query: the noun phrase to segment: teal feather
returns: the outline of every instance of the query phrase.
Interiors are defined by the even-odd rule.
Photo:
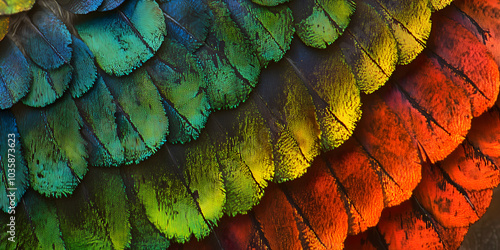
[[[180,142],[183,143],[189,141],[198,137],[207,120],[210,113],[210,106],[206,92],[204,91],[207,83],[201,67],[195,56],[190,53],[185,47],[173,40],[166,38],[156,57],[146,65],[146,69],[151,78],[161,94],[169,121],[169,128],[170,132],[167,137],[167,140],[172,143]]]
[[[211,1],[209,6],[214,16],[214,22],[207,38],[206,45],[200,48],[195,54],[200,59],[208,80],[207,91],[211,105],[215,110],[230,108],[234,107],[245,100],[257,82],[260,71],[260,64],[257,56],[250,43],[244,36],[241,30],[231,18],[227,7],[225,3],[220,1]]]
[[[102,74],[104,82],[114,99],[117,106],[117,120],[121,120],[118,124],[118,129],[121,142],[125,150],[125,156],[126,162],[137,162],[142,160],[149,156],[159,148],[165,141],[169,126],[167,117],[161,101],[161,96],[144,68],[135,71],[130,75],[120,78]]]
[[[227,5],[233,19],[238,25],[249,39],[257,52],[261,65],[265,67],[271,61],[279,61],[289,49],[293,34],[295,31],[293,24],[292,10],[285,5],[274,7],[268,7],[260,6],[249,1],[243,0],[228,0]]]
[[[88,144],[89,159],[88,160],[91,165],[104,166],[117,166],[121,164],[125,161],[124,150],[118,137],[117,125],[115,119],[116,106],[110,93],[100,76],[94,87],[85,95],[81,98],[74,100],[84,121],[82,133]]]
[[[29,64],[33,76],[33,80],[30,92],[26,95],[22,101],[25,104],[32,107],[43,107],[53,103],[57,99],[62,96],[66,89],[68,89],[72,76],[72,66],[64,64],[59,67],[60,68],[45,70],[30,61]]]
[[[138,0],[134,1],[129,1],[118,9],[111,11],[81,22],[75,26],[79,34],[95,56],[98,64],[106,73],[114,75],[121,76],[131,73],[135,69],[142,65],[145,61],[151,58],[158,49],[163,41],[165,33],[165,25],[164,18],[156,2],[149,0]]]
[[[58,197],[70,194],[76,187],[88,170],[87,165],[85,147],[86,143],[79,132],[82,125],[82,120],[78,113],[77,107],[72,99],[67,94],[48,109],[36,109],[20,105],[15,107],[13,111],[18,125],[25,156],[29,170],[29,179],[32,188],[40,193],[49,196],[54,196]]]

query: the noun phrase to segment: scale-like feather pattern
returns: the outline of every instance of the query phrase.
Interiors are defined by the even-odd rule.
[[[498,84],[490,84],[490,81],[495,81],[499,78],[494,74],[499,73],[494,69],[498,67],[493,56],[497,54],[494,48],[488,45],[489,38],[485,40],[486,31],[475,23],[471,22],[468,16],[462,14],[452,8],[448,9],[433,19],[443,25],[437,25],[435,34],[444,34],[435,38],[431,37],[429,44],[433,49],[430,56],[437,58],[440,63],[450,68],[448,74],[455,83],[462,86],[472,98],[474,104],[474,108],[473,112],[474,116],[480,115],[493,105],[496,99],[496,88],[500,88]],[[477,46],[478,39],[487,45],[485,46]],[[454,54],[466,54],[471,56],[453,57]],[[448,27],[454,27],[451,32],[443,32]],[[459,42],[455,37],[461,37],[462,41]],[[491,37],[492,40],[496,38],[496,35]]]
[[[361,108],[360,91],[356,84],[356,80],[353,73],[336,45],[330,47],[324,51],[320,51],[309,48],[298,42],[292,43],[289,61],[289,70],[285,72],[274,69],[283,76],[283,82],[302,82],[314,103],[315,111],[321,132],[321,147],[323,151],[328,151],[339,146],[350,137],[361,115]],[[270,82],[277,81],[269,79]],[[282,68],[286,69],[288,67],[284,66]]]
[[[16,118],[22,142],[29,171],[30,187],[45,195],[60,197],[70,194],[76,187],[87,171],[87,165],[85,147],[86,142],[83,139],[79,131],[82,125],[82,121],[74,102],[68,95],[53,105],[53,109],[41,110],[27,107],[18,106],[13,111]]]
[[[8,36],[5,40],[0,41],[0,109],[4,109],[9,108],[28,93],[31,86],[31,82],[33,78],[28,62],[19,49]]]
[[[24,248],[45,249],[49,248],[64,249],[65,243],[61,234],[59,220],[55,203],[49,201],[39,193],[29,192],[23,197],[23,200],[16,209],[15,218],[16,227],[15,232],[16,240],[11,241],[7,238],[13,236],[8,234],[2,234],[3,249],[20,249]],[[11,222],[7,220],[7,217],[1,219],[2,224],[7,224]],[[18,227],[22,224],[27,226],[25,227]]]
[[[29,67],[33,76],[33,81],[29,92],[22,100],[23,103],[32,107],[44,107],[52,103],[57,99],[61,97],[68,88],[72,78],[72,69],[71,65],[63,64],[59,68],[46,70],[29,61]]]
[[[97,17],[81,22],[76,26],[78,33],[89,47],[95,56],[98,64],[106,73],[119,76],[128,74],[141,65],[147,60],[152,57],[161,45],[163,41],[165,33],[165,23],[161,10],[156,2],[149,0],[139,0],[135,1],[130,1],[123,5],[118,9],[110,12],[106,12]]]
[[[206,41],[207,46],[203,46],[194,54],[199,57],[208,80],[207,88],[207,92],[211,106],[216,110],[235,107],[246,99],[253,88],[257,83],[260,72],[260,65],[256,53],[253,51],[250,43],[244,36],[241,30],[231,18],[230,13],[225,3],[220,1],[210,1],[209,7],[212,12],[214,17],[212,26]]]
[[[27,55],[32,59],[32,61],[44,70],[51,70],[59,68],[64,64],[69,65],[72,56],[71,39],[71,35],[64,23],[49,10],[43,8],[34,12],[31,17],[25,17],[20,25],[19,30],[16,34],[15,38],[22,46]]]
[[[171,158],[169,153],[166,151],[164,155],[156,154],[152,157],[149,164],[143,163],[150,171],[140,171],[135,167],[125,170],[135,183],[133,189],[137,194],[138,198],[144,206],[144,212],[152,224],[169,239],[174,239],[179,242],[184,242],[188,240],[193,233],[195,237],[200,238],[205,235],[210,231],[210,227],[206,224],[207,220],[212,221],[214,218],[209,217],[210,213],[207,209],[221,208],[217,206],[210,207],[211,203],[219,203],[224,201],[220,180],[213,182],[213,179],[207,183],[205,178],[211,178],[215,174],[216,178],[221,178],[217,171],[207,169],[200,171],[193,169],[180,169],[176,162],[181,159]],[[164,161],[171,163],[169,171],[160,171]],[[215,195],[199,200],[201,194],[205,193],[207,188],[209,193],[213,193]],[[213,159],[206,158],[202,160],[214,160],[215,155],[208,155]],[[215,182],[217,186],[201,185]],[[171,150],[165,147],[160,150],[165,151]],[[202,155],[197,152],[198,157]],[[172,188],[176,192],[171,192]]]
[[[130,244],[130,233],[129,210],[124,186],[121,178],[118,177],[119,169],[103,169],[92,174],[92,180],[84,185],[80,185],[71,197],[57,200],[56,205],[58,213],[59,225],[62,237],[65,239],[65,247],[73,249],[89,248],[126,249]]]
[[[158,89],[163,101],[163,105],[167,114],[169,121],[169,133],[166,140],[173,143],[179,142],[184,143],[198,138],[201,131],[205,124],[210,113],[210,106],[206,92],[204,91],[207,83],[201,67],[196,57],[180,44],[174,40],[167,38],[153,59],[146,65],[146,69],[153,82]]]
[[[127,28],[141,48],[135,52],[147,54],[141,59],[134,58],[135,66],[129,66],[121,77],[98,70],[101,77],[92,85],[96,76],[91,69],[80,95],[70,93],[53,104],[35,112],[48,112],[64,102],[77,124],[70,135],[80,134],[77,157],[87,157],[82,148],[90,153],[88,161],[94,165],[116,165],[141,161],[154,152],[160,152],[138,166],[93,172],[88,177],[96,180],[84,182],[71,199],[57,202],[63,238],[70,247],[88,247],[86,240],[92,241],[94,247],[154,247],[144,237],[158,242],[157,248],[168,246],[171,240],[183,243],[193,236],[200,238],[209,234],[223,214],[245,213],[259,202],[269,181],[282,182],[302,176],[318,155],[338,147],[351,136],[361,115],[361,92],[371,93],[385,83],[398,63],[407,63],[422,49],[428,35],[426,31],[432,7],[427,0],[402,6],[407,15],[396,16],[400,6],[382,1],[357,1],[356,12],[352,3],[346,1],[338,11],[323,4],[324,18],[333,27],[341,41],[323,50],[308,48],[297,39],[289,45],[294,27],[275,31],[273,24],[288,25],[291,21],[290,11],[297,2],[269,8],[241,0],[214,1],[201,2],[163,1],[158,4],[146,1],[130,1],[117,10],[73,18],[79,25],[70,45],[73,52],[69,61],[76,77],[80,65],[92,66],[93,54],[102,68],[98,53],[79,28],[113,17]],[[446,57],[451,67],[428,55],[430,76],[399,78],[381,92],[377,107],[385,108],[382,114],[402,114],[399,104],[411,109],[413,120],[392,117],[391,123],[401,137],[419,144],[372,147],[371,142],[383,144],[388,141],[365,140],[364,135],[382,133],[383,129],[365,130],[347,144],[348,153],[339,156],[334,150],[320,175],[332,192],[328,208],[340,212],[328,222],[316,223],[311,204],[301,202],[313,193],[293,194],[302,188],[290,184],[278,185],[279,191],[269,191],[262,201],[279,211],[272,214],[260,206],[248,215],[259,241],[252,246],[272,246],[324,248],[341,247],[346,232],[355,233],[375,225],[384,206],[396,205],[408,197],[420,176],[415,152],[428,153],[431,143],[421,143],[433,129],[451,131],[450,140],[442,140],[437,147],[447,146],[445,154],[432,155],[434,162],[452,149],[464,135],[472,116],[465,91],[458,90],[441,102],[434,96],[423,98],[431,87],[413,86],[412,80],[426,84],[433,75],[446,84],[438,87],[451,93],[453,77],[443,71],[464,68]],[[397,169],[386,166],[401,159],[390,157],[393,147],[407,148],[408,156],[399,163],[406,164],[412,179],[406,183],[400,177],[404,168]],[[150,7],[154,9],[153,19],[166,21],[165,30],[134,15]],[[282,57],[290,45],[291,50],[284,60],[269,65],[260,85],[256,86],[261,68]],[[153,49],[141,32],[143,28],[159,36]],[[121,202],[118,214],[111,216],[112,192]],[[459,108],[448,114],[438,107],[457,100]],[[323,228],[337,228],[332,222],[337,216],[340,221],[335,237],[323,232]],[[107,193],[101,191],[105,182],[100,173],[114,184]],[[211,109],[225,109],[240,105],[237,110],[218,112],[208,119]],[[279,232],[280,225],[275,220],[293,223],[285,232]],[[185,142],[199,137],[196,141],[181,145],[162,145],[165,139],[172,142]],[[14,108],[17,117],[22,117],[26,108],[20,104]],[[90,51],[76,41],[78,35],[82,36]],[[129,222],[129,209],[141,219]],[[376,76],[357,71],[364,68],[377,72]],[[436,126],[426,129],[422,116]],[[420,122],[419,132],[411,131],[412,125]],[[367,196],[359,182],[374,193]],[[81,205],[82,211],[71,208],[71,203]],[[81,220],[86,217],[98,218],[98,214],[106,219]],[[97,34],[105,24],[87,34]],[[411,46],[401,45],[407,37]],[[416,26],[420,21],[426,25],[420,29]],[[70,228],[81,224],[76,233]],[[324,2],[317,1],[312,4],[317,7]],[[401,96],[399,103],[391,97]],[[79,85],[74,79],[70,87]],[[56,70],[69,64],[65,61]],[[417,27],[413,31],[405,26]],[[389,105],[380,104],[384,99]]]
[[[355,7],[354,3],[350,0],[306,0],[304,1],[293,1],[289,4],[293,12],[295,25],[297,30],[297,33],[300,38],[306,45],[318,48],[324,48],[329,45],[342,35],[350,20],[350,16],[354,13]]]
[[[346,30],[347,34],[339,40],[339,46],[344,55],[346,61],[351,67],[351,69],[355,76],[357,84],[362,91],[369,94],[381,87],[388,80],[395,68],[397,61],[397,46],[396,41],[388,26],[374,8],[368,4],[362,2],[357,4],[356,12],[352,17],[352,23],[365,23],[365,25],[351,25]]]
[[[376,246],[385,244],[394,249],[407,247],[411,248],[430,247],[455,249],[460,245],[468,227],[484,214],[491,200],[492,194],[492,189],[500,183],[500,172],[496,164],[498,152],[489,149],[498,146],[498,130],[500,122],[498,109],[494,109],[473,120],[472,128],[464,142],[451,154],[443,161],[436,164],[424,164],[422,174],[423,178],[414,192],[412,199],[398,206],[386,210],[377,226],[378,233],[371,230],[361,240],[354,242]],[[485,125],[493,129],[493,133],[484,134]]]
[[[142,160],[150,155],[158,149],[165,141],[166,134],[168,133],[168,119],[163,108],[160,95],[154,85],[152,80],[144,69],[140,69],[129,75],[120,78],[103,74],[102,75],[104,82],[116,103],[117,109],[125,123],[129,125],[133,133],[139,135],[133,140],[128,138],[121,140],[126,153],[125,158],[127,162],[137,162]],[[144,150],[134,150],[137,144],[144,145]],[[122,131],[121,125],[119,122],[118,129]]]
[[[286,61],[282,61],[280,65],[274,69],[277,74],[269,75],[263,75],[264,80],[270,82],[280,82],[281,84],[263,86],[256,90],[257,97],[255,101],[259,111],[266,122],[271,134],[271,142],[275,168],[274,180],[280,182],[296,178],[304,173],[312,160],[319,153],[320,147],[320,137],[321,131],[317,119],[313,99],[308,92],[306,85],[297,75],[292,66]]]
[[[418,198],[419,205],[409,205],[411,212],[403,213],[397,209],[382,214],[383,222],[379,223],[378,232],[371,229],[359,237],[361,244],[376,242],[376,246],[383,247],[376,237],[388,243],[385,247],[424,247],[457,248],[468,226],[483,214],[491,196],[491,188],[498,184],[498,170],[492,164],[498,159],[497,144],[497,126],[498,114],[484,114],[488,119],[475,122],[469,135],[465,136],[473,116],[471,104],[475,96],[465,94],[466,85],[454,84],[445,75],[449,69],[462,67],[460,63],[450,66],[424,54],[394,77],[387,86],[365,101],[364,107],[370,115],[364,115],[353,137],[338,149],[326,154],[328,161],[321,157],[315,162],[326,162],[313,166],[303,178],[280,185],[268,187],[266,194],[259,205],[248,215],[241,216],[235,221],[250,221],[250,226],[244,225],[245,229],[241,229],[237,224],[223,225],[234,229],[234,234],[215,229],[223,248],[237,245],[245,248],[261,244],[265,247],[283,248],[294,247],[329,249],[342,247],[341,241],[346,237],[342,225],[347,222],[349,233],[356,233],[376,224],[384,207],[397,205],[409,198],[414,188],[420,182],[413,199]],[[469,54],[463,53],[449,54],[446,61],[453,62],[467,61],[466,57],[478,56],[478,61],[486,61],[475,70],[489,72],[492,81],[484,81],[479,89],[488,90],[498,85],[497,68],[490,67],[491,57],[488,53]],[[449,139],[425,142],[427,136],[439,130],[447,131],[441,135]],[[441,100],[426,93],[430,93],[426,88],[440,88]],[[330,219],[323,219],[328,213],[321,213],[324,206],[337,213]],[[440,30],[453,29],[455,24],[448,22],[437,22],[436,26],[444,25]],[[455,43],[468,36],[449,36],[445,43]],[[334,207],[329,204],[334,202],[332,196],[340,197],[341,201]],[[315,193],[329,198],[317,203]],[[392,115],[391,124],[383,124],[387,120],[378,118]],[[434,40],[429,50],[434,51],[440,42]],[[396,92],[406,104],[397,104]],[[419,115],[428,121],[418,125]],[[484,46],[476,40],[470,47]],[[433,86],[429,83],[440,82],[440,86]],[[410,118],[405,116],[408,111],[413,112]],[[484,130],[491,130],[493,134],[484,134]],[[378,190],[368,194],[365,190]],[[410,123],[419,129],[409,128]],[[392,145],[399,140],[401,145]],[[428,160],[437,162],[431,165]],[[315,188],[323,192],[314,192]],[[437,38],[437,33],[430,37]],[[446,157],[442,163],[438,161]]]
[[[173,0],[169,1],[160,1],[160,6],[164,13],[166,20],[166,27],[169,38],[176,40],[192,52],[196,51],[199,47],[203,45],[205,41],[213,21],[213,17],[211,12],[208,7],[207,3],[203,1],[199,2],[195,0],[189,0],[185,1],[179,0]]]
[[[265,7],[252,3],[247,0],[231,0],[227,2],[227,6],[231,12],[233,19],[242,29],[249,38],[256,49],[261,63],[264,67],[271,61],[279,61],[288,50],[294,32],[292,12],[288,7],[283,5],[276,7]]]
[[[118,135],[117,126],[115,119],[116,106],[110,93],[100,76],[94,87],[83,97],[76,100],[75,101],[83,121],[84,130],[82,132],[85,138],[88,142],[89,159],[88,160],[90,164],[100,166],[117,166],[121,164],[125,161],[125,156],[124,149]],[[129,147],[127,150],[131,150]]]
[[[370,0],[371,5],[376,8],[379,13],[385,18],[395,37],[398,44],[398,53],[399,57],[398,64],[407,64],[413,60],[423,49],[431,30],[431,10],[428,1],[424,0],[413,1],[411,0],[405,0],[401,1],[397,0],[389,0],[385,1],[375,0]]]

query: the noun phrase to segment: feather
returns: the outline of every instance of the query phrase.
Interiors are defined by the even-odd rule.
[[[3,39],[8,32],[9,25],[10,21],[10,18],[7,16],[0,16],[0,42]]]
[[[347,28],[347,34],[339,40],[340,49],[343,53],[347,63],[350,65],[356,79],[356,83],[363,92],[367,93],[371,93],[384,84],[395,69],[398,58],[397,45],[394,36],[385,22],[372,6],[360,2],[357,6],[357,13],[352,17],[352,21],[357,23],[366,22],[366,25],[351,26]]]
[[[16,244],[9,241],[10,234],[2,234],[2,241],[6,249],[37,247],[42,248],[52,247],[59,248],[64,248],[65,244],[61,235],[59,220],[57,214],[57,209],[54,203],[47,202],[41,194],[34,192],[27,192],[22,201],[16,209],[15,219],[15,223],[21,223],[27,227],[16,227],[15,233],[17,238]],[[6,217],[2,217],[2,223],[5,224],[9,223]]]
[[[318,48],[324,48],[336,40],[342,34],[349,23],[350,17],[354,12],[355,9],[354,4],[351,0],[326,0],[316,1],[309,0],[305,1],[292,1],[291,6],[294,16],[294,20],[297,31],[297,34],[306,45]]]
[[[252,2],[262,5],[267,6],[275,6],[284,3],[289,2],[289,0],[252,0]]]
[[[169,128],[170,132],[167,136],[167,141],[174,143],[179,142],[184,143],[199,137],[200,132],[205,125],[211,110],[207,94],[204,90],[207,84],[203,71],[196,57],[192,54],[183,46],[174,40],[166,40],[156,55],[146,66],[146,70],[159,92],[162,98],[163,104],[169,120]]]
[[[87,149],[89,153],[89,163],[93,165],[104,166],[116,166],[125,162],[125,153],[118,132],[118,124],[115,120],[115,115],[117,108],[112,96],[101,77],[99,77],[94,87],[83,97],[76,100],[75,101],[84,123],[83,122],[84,129],[82,132],[84,137],[89,143]],[[134,152],[134,150],[129,146],[127,152]]]
[[[0,191],[0,208],[6,213],[11,214],[15,213],[14,209],[27,189],[28,185],[28,170],[22,154],[21,145],[19,141],[19,134],[15,118],[11,112],[2,110],[0,118],[0,130],[4,143],[1,144],[0,151],[2,154],[1,164]]]
[[[54,69],[45,70],[34,63],[30,61],[29,64],[33,80],[30,91],[21,101],[28,106],[35,107],[43,107],[55,102],[57,99],[61,97],[68,88],[72,78],[72,70],[71,66],[66,64],[62,65],[58,68]]]
[[[73,56],[71,62],[71,66],[74,70],[69,88],[72,98],[76,98],[80,97],[84,94],[93,86],[97,79],[97,68],[94,62],[95,57],[86,45],[79,39],[72,35],[73,47]]]
[[[257,83],[260,72],[260,65],[256,55],[251,48],[250,43],[246,40],[238,26],[231,19],[226,4],[218,1],[214,1],[209,3],[209,7],[213,14],[214,22],[207,37],[206,46],[201,47],[195,54],[200,59],[208,81],[207,88],[208,98],[213,109],[219,109],[238,106],[237,105],[246,99],[252,89]]]
[[[345,248],[362,247],[427,248],[431,247],[448,248],[457,248],[471,223],[475,222],[485,211],[490,201],[493,187],[497,186],[499,173],[494,164],[498,154],[495,149],[498,143],[496,134],[497,108],[474,119],[469,133],[459,126],[471,126],[460,120],[474,117],[470,101],[478,97],[464,94],[468,85],[453,85],[443,74],[454,67],[423,54],[409,66],[414,68],[402,71],[388,85],[365,101],[364,109],[365,113],[352,137],[338,149],[317,158],[314,164],[302,178],[280,185],[269,185],[260,204],[247,215],[240,215],[235,218],[224,220],[220,228],[215,230],[223,247],[238,246],[245,248],[262,244],[259,248],[341,248],[347,232],[354,234],[366,230],[366,232],[355,238],[347,237]],[[425,105],[432,105],[433,114],[428,114],[426,119],[437,118],[418,129],[408,129],[413,118],[401,117],[409,108],[396,108],[398,100],[393,96],[396,92],[409,94],[401,99],[413,100],[412,106],[425,113]],[[429,50],[441,52],[437,47],[463,39],[467,40],[467,35],[455,36],[438,41],[439,30],[451,30],[455,23],[443,21],[436,24],[436,34],[431,37]],[[376,143],[384,136],[369,136],[383,126],[389,126],[392,132],[383,134],[393,134],[403,140],[391,160],[383,159],[391,153],[380,154],[373,150],[390,151],[393,143],[399,139]],[[488,61],[475,70],[487,72],[496,80],[484,82],[479,89],[489,89],[498,85],[497,68],[489,66],[493,59],[488,53],[477,53],[482,55],[478,61]],[[445,79],[439,86],[449,99],[439,101],[428,94],[422,94],[420,86],[433,86],[424,77],[432,76],[432,83]],[[449,131],[451,142],[434,140],[432,146],[424,141],[429,138],[429,132],[438,131],[429,127],[432,123],[444,125],[440,128]],[[469,56],[461,53],[450,53],[446,60],[450,62],[466,61]],[[376,117],[386,117],[391,113],[396,114],[394,124],[383,124],[387,119],[380,120]],[[437,117],[450,112],[463,113],[440,121]],[[390,167],[404,155],[409,157],[396,168]],[[474,48],[484,46],[477,40],[471,39]],[[457,133],[467,140],[452,139]],[[409,149],[406,154],[399,151],[403,146]],[[228,227],[233,231],[242,230],[239,234],[227,232]],[[426,135],[412,134],[427,129]],[[455,86],[464,86],[460,94]],[[439,152],[444,149],[448,152],[439,157]],[[440,112],[438,106],[445,108],[446,112]],[[349,179],[344,178],[345,172],[349,172]],[[493,134],[483,133],[490,128]],[[401,195],[398,200],[390,200],[396,196]],[[386,206],[396,206],[392,208],[381,210]],[[376,229],[366,229],[376,224]],[[394,132],[398,125],[402,130]],[[446,104],[450,99],[457,102]],[[468,100],[461,104],[460,98]],[[414,165],[409,169],[401,168]],[[214,244],[207,240],[205,244]],[[385,116],[380,115],[385,109]]]
[[[118,9],[78,23],[75,27],[79,34],[95,56],[98,64],[108,74],[120,76],[128,74],[147,60],[153,56],[163,42],[165,31],[165,27],[164,18],[159,8],[157,3],[149,0],[139,0],[135,1],[129,1]]]
[[[35,3],[35,0],[20,1],[16,0],[5,0],[0,3],[0,15],[8,15],[17,13],[29,10],[32,8]]]
[[[163,248],[181,243],[228,248],[340,248],[347,244],[372,244],[378,230],[384,232],[381,242],[386,244],[398,240],[410,246],[417,240],[452,248],[458,246],[467,226],[483,214],[497,180],[493,164],[496,154],[487,149],[477,150],[483,139],[472,139],[475,121],[494,104],[498,93],[498,67],[489,51],[476,37],[485,41],[484,30],[463,12],[447,10],[434,15],[431,35],[431,13],[450,1],[331,1],[299,2],[231,0],[190,1],[110,0],[81,8],[86,2],[62,4],[40,0],[31,11],[14,15],[14,22],[1,42],[12,44],[13,52],[0,50],[7,59],[27,61],[22,84],[6,82],[3,89],[19,89],[23,92],[5,101],[7,110],[0,113],[11,131],[17,125],[26,163],[30,188],[18,206],[22,240],[13,243],[3,233],[2,248],[56,247],[81,248]],[[0,213],[3,230],[8,233],[9,215]],[[412,233],[409,239],[400,240],[406,228]],[[439,201],[452,200],[446,212]],[[481,166],[481,171],[464,170],[466,166]],[[207,238],[201,243],[192,243],[191,238]],[[347,234],[359,234],[356,238],[345,241]],[[234,221],[220,218],[225,215],[236,216]],[[479,175],[486,181],[475,181],[473,177]],[[124,165],[120,169],[99,167]]]
[[[166,20],[166,27],[168,36],[172,39],[175,40],[185,46],[189,51],[193,52],[203,45],[208,35],[208,33],[212,24],[213,16],[206,3],[205,2],[173,0],[171,1],[161,1],[160,6],[164,13]]]
[[[24,19],[20,25],[15,37],[18,42],[22,45],[25,52],[35,64],[45,70],[51,70],[59,68],[64,64],[69,65],[72,54],[71,42],[72,44],[71,35],[62,21],[53,14],[50,10],[45,9],[41,9],[34,12],[32,16]]]
[[[431,22],[430,18],[431,12],[428,1],[415,1],[407,0],[401,1],[391,0],[389,1],[368,1],[371,2],[375,2],[371,5],[376,8],[379,14],[383,16],[391,29],[398,44],[398,53],[399,57],[398,64],[407,64],[413,60],[424,48],[426,42],[431,30]]]
[[[0,108],[3,109],[10,108],[15,103],[25,96],[28,93],[31,86],[31,82],[33,77],[27,60],[17,46],[13,43],[11,39],[7,37],[0,42],[1,47],[0,52]]]
[[[292,11],[285,6],[269,8],[263,7],[247,1],[238,0],[228,1],[227,7],[231,12],[234,20],[246,35],[250,37],[250,41],[256,48],[257,54],[262,65],[266,67],[269,61],[279,61],[288,50],[294,31],[292,24],[293,20]]]
[[[21,139],[26,158],[29,171],[30,186],[35,190],[46,195],[53,195],[58,197],[67,195],[71,193],[81,180],[88,170],[87,165],[85,147],[86,143],[83,139],[79,131],[82,124],[82,120],[78,113],[77,108],[72,99],[68,97],[63,97],[59,102],[55,103],[53,108],[48,110],[41,110],[23,106],[25,107],[18,106],[14,113],[18,125],[19,131],[22,135]]]
[[[98,7],[102,4],[103,0],[93,1],[94,0],[81,1],[61,0],[56,0],[59,5],[70,12],[76,14],[86,14],[93,11],[97,10]]]
[[[60,199],[56,202],[57,214],[60,224],[60,231],[65,240],[65,247],[70,248],[105,248],[124,249],[130,245],[130,231],[129,210],[123,181],[117,175],[118,169],[105,169],[105,171],[92,174],[92,180],[84,185],[80,185],[71,198]]]
[[[115,9],[121,5],[125,0],[103,0],[101,5],[99,6],[98,11],[105,12],[103,11],[107,11]]]
[[[161,102],[161,98],[151,79],[145,70],[141,69],[128,76],[119,79],[115,77],[107,75],[102,75],[104,82],[116,103],[118,113],[123,117],[126,128],[122,128],[123,123],[118,123],[118,127],[119,131],[127,131],[126,133],[134,134],[133,138],[126,136],[122,141],[122,145],[126,152],[125,158],[127,162],[135,161],[136,162],[140,161],[154,152],[160,145],[164,143],[168,128],[168,119],[166,115]],[[141,149],[139,150],[135,149],[138,145]]]

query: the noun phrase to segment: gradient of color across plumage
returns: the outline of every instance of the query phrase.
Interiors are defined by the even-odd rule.
[[[202,242],[189,242],[185,247],[282,249],[311,248],[373,247],[378,244],[398,248],[412,246],[457,247],[468,226],[483,214],[497,181],[493,177],[487,186],[474,186],[497,174],[494,152],[480,146],[487,142],[497,146],[499,139],[483,137],[484,116],[494,116],[493,107],[499,91],[498,54],[495,49],[496,32],[485,32],[489,20],[482,11],[490,6],[462,0],[443,10],[452,1],[334,0],[301,1],[199,0],[160,0],[92,1],[38,0],[0,3],[0,137],[16,134],[16,243],[8,241],[8,213],[0,214],[2,248],[88,248],[121,249],[183,247],[175,244],[208,237]],[[9,164],[6,159],[9,144],[1,143],[0,208],[10,212],[7,196]],[[482,163],[478,174],[463,167]],[[405,240],[401,230],[410,230],[412,236]],[[420,225],[431,225],[422,232]],[[382,241],[374,240],[382,233]]]

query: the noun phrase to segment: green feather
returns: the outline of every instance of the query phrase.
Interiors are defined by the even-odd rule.
[[[35,0],[7,0],[3,1],[0,1],[0,15],[6,15],[18,13],[24,11],[26,11],[32,8],[35,2]]]
[[[91,18],[80,23],[75,26],[79,34],[88,46],[95,56],[98,64],[106,73],[120,76],[128,74],[154,55],[162,43],[166,32],[164,19],[161,10],[156,2],[149,0],[139,0],[135,1],[130,1],[113,11],[107,12],[101,16]]]
[[[242,106],[239,114],[233,119],[224,119],[228,116],[218,117],[214,118],[217,122],[212,122],[207,129],[213,132],[208,132],[208,137],[200,138],[200,143],[212,144],[218,159],[218,164],[224,180],[226,195],[226,202],[224,206],[224,213],[231,215],[235,215],[239,213],[245,213],[258,203],[264,193],[264,189],[267,185],[268,181],[272,179],[274,172],[272,149],[270,138],[270,132],[255,105],[249,103]],[[230,138],[229,135],[235,135]]]
[[[146,69],[149,75],[158,89],[161,96],[164,102],[165,109],[170,123],[169,128],[170,132],[166,139],[171,143],[186,142],[198,138],[200,132],[204,126],[210,113],[210,106],[207,95],[204,90],[206,87],[206,80],[201,67],[196,57],[180,44],[167,38],[155,57],[147,64]]]
[[[354,13],[355,8],[354,3],[350,0],[305,0],[303,1],[295,1],[291,2],[290,6],[293,12],[294,20],[296,27],[297,33],[300,38],[306,45],[318,48],[324,48],[332,43],[341,35],[342,35],[350,20],[350,16]]]
[[[83,133],[89,144],[89,163],[93,165],[104,166],[117,166],[125,162],[124,149],[118,136],[117,125],[115,119],[116,106],[110,93],[100,76],[95,86],[85,95],[75,101],[79,111],[84,121],[84,128]]]
[[[266,6],[274,6],[287,2],[291,1],[289,0],[251,0],[255,3]]]
[[[180,179],[182,175],[166,153],[165,155],[156,154],[149,159],[147,163],[141,163],[137,166],[127,169],[128,176],[133,179],[134,189],[133,189],[144,208],[144,212],[151,223],[163,234],[169,239],[173,239],[178,242],[187,242],[193,233],[198,239],[208,233],[207,227],[194,199],[189,192],[185,182]],[[168,161],[171,171],[161,171],[164,163]],[[168,149],[162,149],[163,152]],[[200,174],[204,172],[198,171]]]
[[[210,8],[214,15],[214,22],[207,40],[207,46],[201,47],[196,53],[200,60],[206,73],[208,80],[207,92],[212,108],[216,109],[231,108],[236,106],[247,98],[252,88],[256,85],[260,71],[260,63],[249,42],[244,36],[242,32],[230,17],[226,4],[217,0],[209,3]]]
[[[119,131],[122,132],[124,128],[131,133],[138,136],[133,141],[131,138],[121,137],[122,144],[125,149],[126,162],[140,161],[154,152],[165,142],[165,138],[168,131],[168,120],[161,102],[160,94],[145,70],[141,68],[130,75],[119,78],[102,74],[106,85],[116,103],[118,113],[121,113],[121,117],[124,121],[118,123]],[[143,142],[145,146],[145,151],[141,152],[135,149],[137,144],[142,145]]]
[[[101,169],[88,175],[89,181],[84,185],[80,185],[73,195],[69,198],[60,199],[56,201],[62,235],[65,240],[66,247],[70,249],[80,249],[84,248],[101,249],[126,249],[130,244],[130,233],[129,210],[124,184],[118,173],[119,169]]]
[[[44,107],[55,102],[56,99],[60,98],[68,87],[72,77],[72,66],[65,64],[56,69],[50,70],[45,70],[39,67],[35,64],[29,61],[30,69],[32,72],[33,80],[30,92],[22,99],[22,102],[27,105],[33,107]]]
[[[287,6],[283,5],[276,7],[266,7],[255,4],[247,0],[232,0],[227,2],[227,6],[231,12],[233,19],[247,36],[255,48],[262,66],[266,66],[271,61],[279,61],[289,48],[294,31],[292,12]]]
[[[77,107],[72,99],[67,94],[59,101],[52,105],[50,109],[35,109],[27,107],[15,107],[14,112],[18,125],[20,134],[22,135],[21,140],[25,150],[25,156],[28,163],[30,184],[33,188],[40,193],[57,197],[70,194],[78,184],[87,171],[87,166],[85,146],[86,144],[79,131],[82,125],[82,120],[78,113]]]

